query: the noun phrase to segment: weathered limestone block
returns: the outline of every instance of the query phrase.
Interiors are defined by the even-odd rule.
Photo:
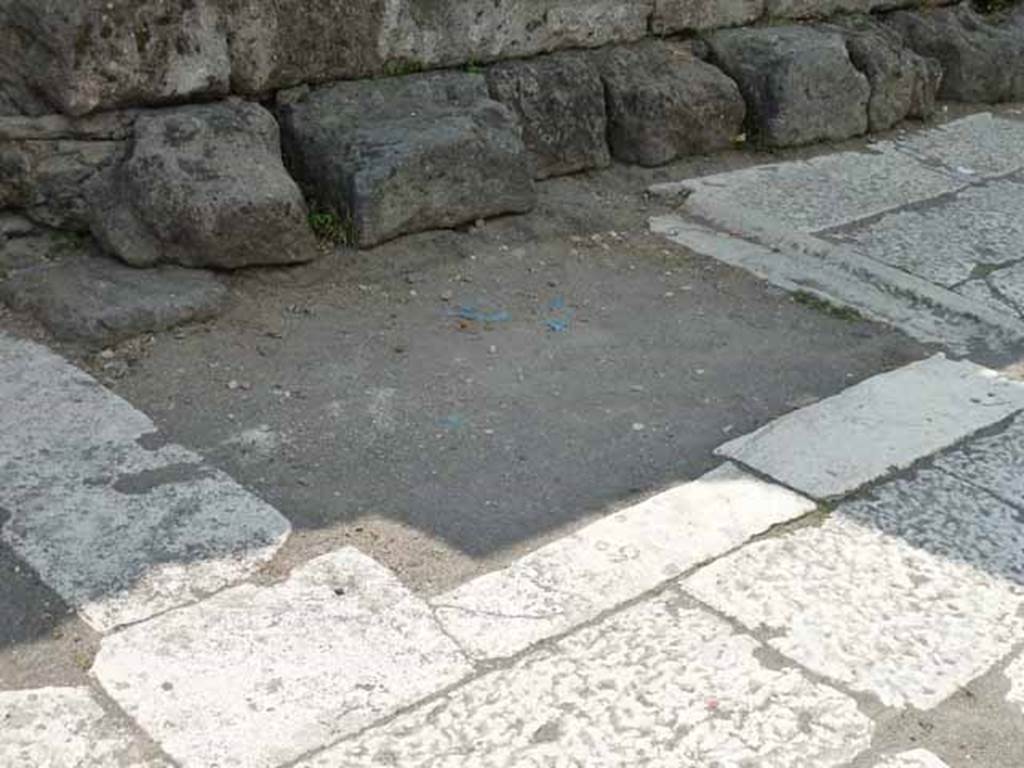
[[[871,89],[868,107],[869,127],[871,131],[885,131],[906,118],[928,119],[935,112],[937,94],[942,78],[942,68],[937,60],[920,55],[907,48],[897,32],[874,21],[869,17],[848,17],[828,29],[844,35],[851,61],[868,79]]]
[[[867,13],[877,10],[911,6],[916,4],[918,0],[765,0],[766,17],[773,19],[788,19],[825,18],[836,14],[853,13]]]
[[[285,171],[280,155],[278,126],[265,109],[250,103],[229,101],[216,104],[164,109],[140,115],[135,123],[133,146],[124,162],[91,185],[93,233],[107,250],[133,266],[150,266],[161,263],[230,269],[253,265],[297,263],[310,260],[316,256],[316,245],[308,224],[307,210],[298,187]]]
[[[596,67],[588,57],[573,53],[558,53],[531,59],[501,63],[487,69],[487,79],[491,96],[515,112],[521,123],[534,177],[540,179],[606,166],[611,162],[606,137],[606,120],[604,88]]]
[[[318,205],[339,214],[360,246],[370,246],[406,233],[453,226],[488,216],[530,210],[536,195],[520,130],[511,111],[489,98],[485,78],[477,73],[449,72],[333,84],[315,90],[299,89],[279,95],[279,109],[286,155],[294,173]]]
[[[0,117],[0,209],[8,208],[21,210],[36,222],[54,227],[87,232],[89,221],[86,187],[96,174],[113,165],[123,156],[131,130],[132,115],[128,113],[107,113],[100,116],[78,119],[68,118],[62,115],[47,115],[39,117],[16,116]]]
[[[230,66],[226,36],[220,24],[218,11],[206,0],[5,0],[0,9],[0,70],[17,85],[7,88],[7,102],[24,103],[27,94],[35,94],[55,111],[78,116],[99,109],[177,101],[201,95],[219,95],[228,92]]]
[[[718,69],[700,60],[684,45],[659,41],[648,41],[635,45],[609,48],[595,55],[605,84],[609,123],[608,136],[613,156],[622,161],[648,166],[662,165],[684,155],[704,153],[728,147],[742,130],[745,113],[744,103],[736,84]]]
[[[856,69],[850,59],[843,35],[810,27],[780,26],[719,31],[708,36],[713,61],[737,81],[747,103],[749,128],[755,139],[767,146],[779,147],[800,145],[822,140],[840,140],[865,133],[868,128],[867,107],[871,92],[866,76]]]
[[[920,54],[936,59],[941,63],[944,72],[939,98],[956,101],[992,103],[1024,99],[1024,22],[1010,18],[999,21],[990,21],[974,12],[966,5],[918,11],[896,12],[887,16],[885,20],[903,35],[908,46]]]
[[[764,11],[765,0],[655,0],[650,23],[651,31],[659,35],[671,34],[686,31],[700,31],[741,25],[751,23],[760,18]]]

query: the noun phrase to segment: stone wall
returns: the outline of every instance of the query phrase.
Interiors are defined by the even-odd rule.
[[[399,235],[531,208],[536,180],[603,167],[613,160],[652,166],[749,141],[771,148],[842,139],[931,115],[937,98],[981,102],[1024,100],[1024,7],[984,19],[966,7],[911,0],[200,0],[5,0],[0,6],[0,214],[25,216],[36,225],[87,233],[108,254],[136,267],[166,264],[223,269],[312,259],[318,253],[307,222],[311,207],[336,218],[335,230],[364,247]]]

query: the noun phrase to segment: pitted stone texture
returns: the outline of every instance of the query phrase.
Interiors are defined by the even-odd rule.
[[[794,229],[808,233],[839,227],[860,219],[881,214],[893,208],[918,202],[960,189],[964,184],[941,170],[927,167],[914,158],[895,151],[892,144],[880,143],[863,152],[846,152],[824,155],[803,161],[793,161],[716,174],[682,182],[676,185],[693,191],[685,207],[718,222],[718,212],[726,212],[735,219],[748,218],[755,224],[760,220],[776,227]]]
[[[943,286],[951,287],[969,279],[977,273],[985,273],[1001,265],[1024,259],[1021,244],[1024,240],[1024,182],[1005,180],[966,188],[954,196],[937,200],[928,205],[896,211],[836,234],[837,239],[854,245],[863,253],[879,261],[902,269]]]
[[[36,690],[0,691],[0,763],[7,768],[107,768],[114,765],[123,768],[170,768],[166,761],[148,754],[149,750],[137,742],[129,732],[102,709],[87,688],[46,688]]]
[[[137,442],[156,428],[147,418],[85,374],[38,345],[0,337],[0,447],[0,507],[10,514],[2,530],[2,539],[95,629],[106,631],[192,601],[252,575],[273,556],[288,535],[290,525],[280,514],[214,469],[204,466],[200,457],[175,445],[148,451]]]
[[[0,272],[0,299],[15,309],[30,312],[59,339],[84,342],[95,345],[108,345],[140,333],[161,331],[183,323],[208,319],[218,314],[227,300],[227,289],[218,277],[208,272],[167,266],[145,271],[130,267],[98,253],[92,244],[72,244],[65,248],[45,236],[32,239],[42,241],[44,252],[60,251],[59,260],[38,263],[31,268],[11,272],[6,278]],[[6,248],[0,247],[0,270],[4,265]],[[14,244],[25,244],[29,238],[21,238]]]
[[[887,21],[904,36],[909,46],[921,54],[939,60],[944,71],[939,97],[945,100],[990,103],[1024,99],[1024,40],[1019,29],[1008,23],[1000,24],[975,13],[967,2],[956,6],[913,11],[900,11],[886,16]]]
[[[901,152],[920,159],[933,166],[945,168],[963,181],[975,182],[988,177],[1005,175],[1024,169],[1024,121],[993,116],[989,113],[979,113],[931,129],[902,136],[891,144]]]
[[[707,37],[715,63],[737,82],[747,104],[748,124],[756,140],[765,145],[775,147],[793,146],[824,140],[840,140],[865,133],[868,129],[867,107],[871,91],[867,78],[853,66],[842,35],[811,27],[781,26],[727,30],[714,33]]]
[[[556,765],[616,766],[659,765],[698,768],[712,765],[839,766],[869,745],[873,727],[851,699],[826,686],[809,682],[794,670],[770,671],[755,659],[758,643],[704,612],[680,605],[678,596],[669,595],[641,603],[523,659],[512,668],[487,675],[381,727],[301,763],[302,768],[377,766],[498,767]]]
[[[834,29],[844,36],[852,63],[867,77],[871,90],[868,106],[869,129],[874,132],[885,131],[907,118],[927,119],[935,112],[936,98],[942,76],[942,68],[937,60],[919,55],[905,46],[899,33],[867,17],[851,16],[840,20]]]
[[[513,655],[539,640],[561,633],[651,589],[666,580],[731,549],[776,524],[798,518],[814,510],[816,504],[785,489],[760,480],[727,464],[690,483],[678,486],[610,516],[521,558],[509,567],[478,578],[432,600],[439,620],[464,649],[477,658],[494,658]]]
[[[229,85],[228,45],[214,3],[204,0],[55,0],[45,3],[34,0],[7,0],[0,11],[0,71],[10,74],[23,90],[40,95],[54,110],[73,115],[129,105],[164,103],[227,93]]]
[[[434,620],[427,606],[405,589],[390,572],[353,549],[346,549],[318,558],[295,570],[287,581],[267,587],[246,585],[227,590],[206,600],[105,638],[92,671],[110,695],[176,760],[187,768],[217,764],[260,768],[280,765],[365,727],[400,708],[458,681],[472,668]]]
[[[875,764],[875,768],[949,768],[949,766],[932,753],[923,749],[917,749],[888,756]]]
[[[579,54],[561,53],[528,60],[508,62],[495,65],[487,70],[487,79],[491,97],[510,108],[518,117],[523,129],[523,139],[529,154],[534,177],[540,179],[606,166],[611,162],[606,137],[606,120],[604,87],[592,60]]]
[[[1019,315],[1024,317],[1024,262],[1019,261],[1011,266],[996,270],[987,276],[987,282],[995,291],[1000,300]]]
[[[535,192],[520,129],[511,110],[489,98],[483,75],[449,72],[332,85],[310,91],[301,89],[278,97],[286,153],[293,171],[320,206],[338,213],[351,227],[353,236],[361,246],[370,246],[401,235],[434,228],[449,227],[502,213],[525,212],[534,205]]]
[[[613,155],[619,160],[649,166],[665,164],[681,156],[710,152],[730,146],[741,132],[746,111],[743,100],[735,83],[719,70],[694,56],[686,46],[662,41],[649,41],[637,45],[614,47],[600,52],[596,58],[604,84],[608,110],[608,139]]]
[[[1024,416],[1018,416],[1004,429],[994,434],[972,440],[937,458],[934,463],[935,467],[975,484],[1019,507],[1024,508]]]
[[[266,110],[252,103],[229,101],[224,103],[167,109],[141,115],[135,122],[135,136],[130,155],[115,171],[102,177],[91,191],[93,198],[93,233],[109,252],[135,267],[171,263],[187,266],[233,269],[251,265],[288,264],[311,260],[318,252],[308,224],[306,207],[298,187],[286,172],[281,159],[277,124]]]
[[[1024,714],[1024,656],[1019,656],[1009,664],[1005,670],[1004,674],[1010,684],[1010,688],[1007,694],[1007,701],[1018,706],[1022,714]]]
[[[696,31],[743,25],[754,22],[762,15],[764,8],[764,0],[731,0],[724,2],[717,0],[655,0],[650,23],[651,29],[656,35],[665,35],[688,31]]]
[[[1024,638],[1024,528],[1018,511],[942,472],[931,470],[880,487],[863,499],[841,505],[821,528],[807,528],[785,537],[753,544],[703,569],[684,583],[686,590],[752,628],[761,627],[773,633],[770,645],[814,671],[878,697],[884,705],[929,709],[990,668]]]
[[[841,495],[899,468],[903,468],[1013,414],[1024,408],[1024,383],[1004,378],[995,372],[966,361],[955,362],[938,355],[891,372],[875,376],[835,396],[782,417],[755,432],[722,445],[715,453],[734,459],[817,499]]]
[[[781,19],[823,18],[839,14],[849,14],[866,13],[881,8],[890,8],[911,5],[914,0],[765,0],[766,15],[770,18]]]

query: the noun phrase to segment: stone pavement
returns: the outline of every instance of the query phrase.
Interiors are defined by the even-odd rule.
[[[677,213],[653,218],[651,228],[696,251],[748,270],[784,288],[803,291],[894,325],[925,342],[938,342],[958,352],[998,356],[1024,339],[1024,258],[1019,247],[1024,233],[1024,111],[1010,110],[998,115],[979,113],[938,127],[872,143],[867,151],[835,153],[803,161],[784,162],[653,187],[652,192],[666,196],[690,195]]]
[[[1024,382],[987,368],[938,355],[868,380],[721,446],[722,466],[691,483],[672,487],[440,596],[419,597],[376,561],[350,547],[327,553],[278,578],[260,568],[290,534],[281,515],[180,447],[163,443],[147,417],[38,344],[0,336],[0,399],[0,461],[3,540],[103,637],[86,685],[0,692],[0,766],[571,766],[1010,766],[1024,762]]]

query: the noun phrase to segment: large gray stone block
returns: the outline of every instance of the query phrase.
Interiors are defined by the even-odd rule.
[[[707,37],[713,61],[737,82],[747,102],[749,127],[754,138],[761,144],[776,147],[793,146],[824,140],[840,140],[865,133],[868,128],[867,108],[871,90],[866,76],[857,70],[851,61],[842,35],[810,27],[780,26],[719,31]]]
[[[764,12],[765,0],[655,0],[650,23],[651,31],[659,35],[670,34],[687,31],[698,31],[742,25],[756,21]]]
[[[606,118],[604,88],[596,67],[588,57],[572,53],[561,53],[529,59],[502,63],[488,69],[487,78],[491,96],[511,109],[521,122],[534,176],[539,179],[607,166],[611,162],[606,137]]]
[[[527,211],[534,205],[535,193],[520,129],[511,110],[489,98],[484,76],[457,71],[336,84],[309,91],[302,89],[279,96],[279,110],[286,153],[293,171],[319,206],[337,213],[350,230],[354,242],[368,247],[406,233],[454,226],[488,216]]]
[[[612,47],[595,55],[605,84],[609,126],[608,135],[612,153],[618,160],[649,166],[664,164],[684,155],[704,153],[728,147],[742,130],[745,107],[736,83],[716,68],[697,58],[686,45],[657,41],[649,41],[635,45]]]
[[[140,115],[135,123],[133,145],[124,163],[97,178],[90,190],[92,202],[92,232],[108,251],[131,265],[148,266],[163,263],[230,269],[254,265],[299,263],[313,259],[317,252],[301,192],[282,164],[277,124],[267,110],[250,103],[229,101],[216,104],[164,109]]]
[[[228,46],[217,9],[207,0],[6,0],[0,6],[0,69],[12,83],[6,89],[9,102],[22,103],[33,93],[57,111],[75,115],[127,105],[162,103],[200,96],[225,94],[228,90],[230,67]]]
[[[871,89],[868,110],[870,131],[886,131],[906,118],[927,119],[935,112],[936,100],[942,77],[942,67],[937,60],[918,54],[905,46],[899,34],[869,17],[852,16],[841,20],[829,30],[837,31],[845,37],[851,61],[868,79]]]
[[[887,21],[904,36],[907,45],[922,55],[937,59],[942,65],[944,73],[939,94],[941,98],[954,101],[992,103],[1024,99],[1024,25],[1019,16],[993,21],[977,14],[967,5],[918,11],[895,12],[886,17]]]

